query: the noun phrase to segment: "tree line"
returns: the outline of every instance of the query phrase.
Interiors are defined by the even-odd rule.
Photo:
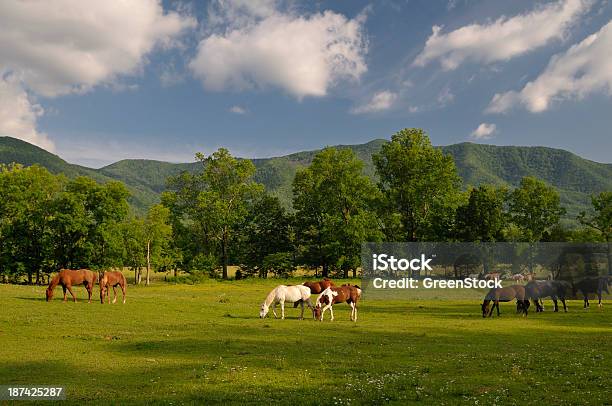
[[[236,277],[290,276],[298,266],[319,269],[322,276],[354,277],[360,264],[361,243],[367,241],[523,241],[527,242],[548,241],[612,242],[612,192],[604,192],[592,197],[593,211],[579,215],[580,227],[566,228],[559,222],[565,212],[556,189],[535,178],[525,176],[516,189],[487,185],[463,189],[453,158],[434,147],[422,129],[404,129],[394,135],[373,158],[377,181],[363,174],[364,165],[350,149],[325,148],[315,156],[311,164],[297,172],[293,184],[293,204],[290,210],[254,180],[255,168],[251,161],[234,157],[223,147],[209,156],[196,154],[203,170],[195,173],[185,172],[168,179],[160,204],[151,207],[145,216],[136,216],[129,211],[127,187],[118,181],[101,185],[84,176],[69,180],[64,175],[52,175],[43,167],[12,165],[0,167],[0,276],[4,282],[25,279],[30,283],[42,283],[45,276],[61,268],[89,268],[99,270],[126,266],[134,271],[136,283],[149,283],[151,272],[184,272],[192,276],[211,275],[228,278],[228,265],[239,265]]]

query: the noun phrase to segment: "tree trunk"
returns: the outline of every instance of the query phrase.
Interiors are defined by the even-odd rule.
[[[222,243],[222,278],[227,280],[228,276],[227,265],[228,260],[227,253],[227,239],[226,241],[227,236],[223,234]]]
[[[146,285],[147,287],[150,283],[150,270],[151,266],[150,259],[150,241],[147,241],[147,262],[146,281]]]
[[[610,237],[611,236],[606,236],[607,245],[608,253],[608,275],[611,276],[612,276],[612,241]]]
[[[28,283],[30,286],[33,282],[33,275],[31,271],[28,271]]]
[[[356,278],[357,276],[357,268],[353,268],[352,273],[353,271],[353,278]]]
[[[323,263],[322,272],[322,276],[323,278],[328,277],[329,273],[328,266],[326,263]]]

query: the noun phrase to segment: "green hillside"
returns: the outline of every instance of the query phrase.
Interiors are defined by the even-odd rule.
[[[500,185],[517,186],[523,176],[535,176],[556,187],[560,192],[563,204],[568,210],[568,219],[574,219],[578,212],[589,207],[591,194],[606,190],[612,190],[612,164],[604,164],[590,161],[564,150],[542,147],[497,146],[468,143],[461,143],[443,147],[443,151],[453,156],[465,186],[486,183]],[[103,182],[113,179],[124,181],[133,193],[131,203],[139,213],[159,199],[159,194],[164,190],[167,177],[185,171],[197,171],[201,166],[197,163],[176,164],[150,160],[123,160],[99,169],[93,169],[71,164],[46,151],[22,141],[7,137],[0,137],[0,163],[18,162],[27,165],[38,163],[54,173],[64,173],[70,177],[86,175]],[[298,168],[308,165],[318,150],[294,153],[287,156],[253,160],[257,169],[256,180],[264,184],[269,192],[278,196],[289,207],[291,203],[291,183]],[[340,148],[350,148],[364,161],[366,174],[374,177],[374,170],[371,155],[379,150],[385,140],[377,139],[365,144],[336,146]]]
[[[38,147],[23,141],[9,137],[0,137],[0,164],[20,163],[26,166],[38,164],[46,168],[51,172],[55,174],[63,173],[69,178],[73,178],[79,176],[87,176],[92,178],[101,183],[116,179],[125,180],[117,177],[108,176],[99,170],[68,163],[58,156]],[[125,181],[131,193],[130,203],[135,210],[139,213],[144,212],[145,208],[155,204],[159,198],[159,194],[154,192],[147,186],[137,182],[133,183]],[[155,173],[155,168],[151,170]]]

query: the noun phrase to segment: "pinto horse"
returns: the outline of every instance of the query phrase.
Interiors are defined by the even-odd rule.
[[[326,310],[329,308],[332,322],[334,319],[332,304],[347,302],[351,307],[351,321],[357,322],[357,304],[361,297],[361,288],[356,285],[345,284],[339,287],[334,286],[330,286],[327,288],[318,296],[314,309],[315,318],[323,322],[323,317]]]
[[[260,318],[265,318],[271,305],[274,316],[277,318],[277,314],[275,310],[277,304],[281,304],[281,315],[283,320],[285,318],[284,305],[285,302],[289,302],[293,303],[298,302],[301,304],[301,314],[299,319],[303,319],[304,309],[304,303],[306,303],[311,310],[312,306],[310,299],[311,293],[308,287],[301,285],[293,286],[279,285],[268,294],[260,309]]]
[[[508,287],[498,288],[492,288],[485,297],[481,306],[483,318],[488,316],[491,317],[495,308],[497,308],[497,315],[500,317],[499,302],[509,302],[516,298],[517,302],[517,308],[522,311],[524,316],[526,316],[528,312],[529,302],[526,298],[525,286],[519,285],[513,285]],[[489,307],[491,302],[493,302],[493,306]]]
[[[319,281],[310,282],[310,281],[305,282],[302,284],[310,289],[311,294],[320,294],[322,291],[331,286],[335,286],[335,284],[328,278],[324,278],[323,280]],[[294,303],[293,307],[295,308],[302,303],[298,301]]]
[[[126,279],[122,272],[116,271],[105,271],[99,281],[100,293],[100,300],[103,305],[105,295],[108,299],[108,303],[110,304],[110,295],[109,288],[112,287],[114,294],[113,305],[117,300],[117,294],[116,287],[120,286],[123,296],[123,305],[126,301],[126,292],[127,284]]]
[[[592,293],[596,293],[598,297],[598,307],[602,308],[602,294],[604,291],[609,294],[608,285],[612,284],[612,278],[609,276],[603,276],[601,277],[586,277],[576,283],[572,286],[573,290],[573,295],[576,296],[578,292],[581,292],[584,298],[584,309],[588,308],[590,305],[588,299],[588,295]]]
[[[73,297],[73,302],[77,302],[77,298],[72,289],[72,285],[78,285],[82,284],[85,286],[88,293],[88,301],[90,304],[94,285],[98,278],[98,274],[90,270],[84,269],[75,270],[61,269],[55,277],[51,280],[47,289],[46,290],[46,300],[49,301],[53,298],[54,290],[58,284],[62,286],[64,296],[62,301],[67,302],[67,289]]]

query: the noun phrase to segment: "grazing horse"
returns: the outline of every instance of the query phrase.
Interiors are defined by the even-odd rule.
[[[306,302],[309,308],[313,308],[312,304],[310,300],[311,295],[310,290],[308,287],[301,285],[293,286],[279,285],[270,292],[261,306],[260,313],[260,318],[265,318],[269,310],[270,305],[272,305],[272,310],[276,319],[277,315],[275,309],[277,304],[280,303],[282,319],[285,319],[284,306],[284,302],[292,302],[290,303],[300,302],[301,306],[301,313],[299,319],[303,319],[304,309],[304,302]]]
[[[315,318],[323,322],[323,317],[326,310],[329,308],[332,322],[334,319],[332,304],[347,302],[351,307],[351,321],[357,322],[357,304],[361,297],[361,288],[356,285],[345,284],[339,287],[331,286],[325,289],[317,298],[314,310]]]
[[[319,294],[328,287],[331,286],[335,286],[335,284],[328,278],[324,278],[323,280],[319,281],[309,282],[311,281],[304,282],[303,285],[306,286],[311,289],[310,290],[311,294]],[[294,303],[293,307],[295,308],[302,303],[298,301]]]
[[[47,289],[46,290],[46,300],[49,301],[53,298],[54,290],[58,284],[62,286],[64,296],[62,301],[67,302],[67,290],[69,291],[73,298],[74,303],[78,301],[72,289],[72,285],[78,285],[82,284],[86,287],[88,294],[88,301],[90,304],[94,285],[98,278],[98,274],[90,270],[84,269],[75,270],[61,269],[55,277],[51,280]]]
[[[602,307],[602,292],[604,291],[609,294],[608,285],[612,284],[612,278],[609,276],[604,276],[600,277],[586,277],[582,279],[576,283],[572,286],[573,291],[573,295],[576,296],[578,292],[581,292],[584,298],[584,309],[588,308],[590,305],[588,299],[588,295],[592,293],[596,293],[598,297],[598,307]]]
[[[320,294],[322,291],[331,286],[335,286],[333,282],[329,279],[327,278],[322,279],[324,280],[312,282],[308,281],[303,283],[303,285],[309,287],[312,294]]]
[[[507,302],[517,299],[517,310],[522,311],[524,316],[528,314],[529,302],[526,298],[525,287],[522,285],[513,285],[508,287],[498,288],[492,288],[485,297],[481,306],[483,319],[488,316],[491,317],[494,309],[497,308],[497,315],[500,317],[499,302]],[[493,306],[489,307],[491,302],[493,302]]]
[[[117,296],[116,287],[120,286],[123,296],[123,305],[126,301],[126,292],[127,284],[126,279],[122,272],[116,271],[105,271],[99,281],[100,293],[100,300],[103,305],[105,295],[108,299],[108,303],[110,304],[110,295],[109,288],[112,287],[114,294],[113,305],[117,300]]]
[[[561,300],[565,312],[567,312],[566,299],[569,295],[571,287],[570,283],[566,281],[556,280],[548,281],[550,280],[535,280],[528,282],[525,286],[528,301],[530,298],[536,307],[536,312],[542,312],[544,309],[542,304],[540,303],[543,298],[549,297],[553,300],[554,306],[554,312],[559,312],[557,299]]]

